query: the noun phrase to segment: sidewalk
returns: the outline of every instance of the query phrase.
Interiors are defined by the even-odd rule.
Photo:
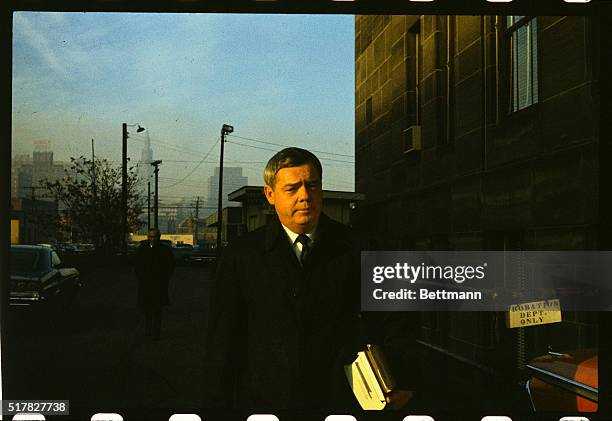
[[[196,408],[200,406],[201,396],[201,386],[203,373],[202,358],[206,310],[208,280],[195,278],[193,271],[178,267],[170,287],[171,305],[164,309],[161,338],[157,341],[144,335],[144,321],[141,316],[135,330],[131,347],[127,351],[128,364],[124,387],[124,406],[141,408]]]

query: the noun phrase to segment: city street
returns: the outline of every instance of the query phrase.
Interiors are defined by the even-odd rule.
[[[29,308],[11,308],[10,345],[2,351],[11,368],[4,373],[7,393],[3,399],[68,399],[72,408],[105,408],[112,411],[121,408],[197,408],[201,399],[199,381],[203,375],[201,365],[208,288],[210,284],[210,269],[202,266],[177,266],[169,288],[171,305],[164,310],[161,340],[156,341],[144,336],[144,320],[136,305],[137,284],[131,267],[96,269],[82,277],[85,284],[71,308],[65,311],[36,312]]]
[[[147,414],[160,410],[179,409],[183,412],[201,408],[203,371],[202,364],[209,288],[211,284],[211,268],[204,266],[177,266],[169,289],[171,304],[164,312],[161,339],[156,341],[144,336],[144,321],[136,303],[137,284],[132,267],[98,268],[86,271],[82,278],[86,282],[72,308],[62,311],[34,311],[30,308],[12,308],[8,335],[10,346],[2,350],[6,369],[3,373],[6,386],[4,399],[43,399],[70,400],[71,414],[90,414],[100,412],[139,413],[138,419],[147,419]],[[503,381],[491,387],[490,378],[467,366],[461,371],[454,371],[439,354],[423,347],[415,369],[410,375],[420,377],[418,403],[422,408],[436,407],[442,400],[445,408],[465,408],[476,392],[482,399],[477,407],[504,408],[528,408],[526,397],[518,387]]]

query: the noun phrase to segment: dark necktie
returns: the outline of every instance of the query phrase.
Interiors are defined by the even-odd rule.
[[[310,248],[309,244],[310,240],[307,235],[303,234],[299,234],[296,240],[296,242],[302,243],[302,248],[300,256],[300,262],[303,266],[310,252]]]

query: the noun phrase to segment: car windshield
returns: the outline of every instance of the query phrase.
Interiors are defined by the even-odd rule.
[[[11,273],[20,273],[41,272],[46,266],[46,262],[44,250],[14,248],[11,248]]]

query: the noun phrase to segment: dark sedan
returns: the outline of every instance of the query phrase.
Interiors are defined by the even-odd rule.
[[[81,285],[78,269],[62,267],[60,259],[56,252],[50,248],[42,246],[12,245],[10,267],[11,277],[10,306],[38,306],[44,303],[50,303],[65,306],[70,305]]]

